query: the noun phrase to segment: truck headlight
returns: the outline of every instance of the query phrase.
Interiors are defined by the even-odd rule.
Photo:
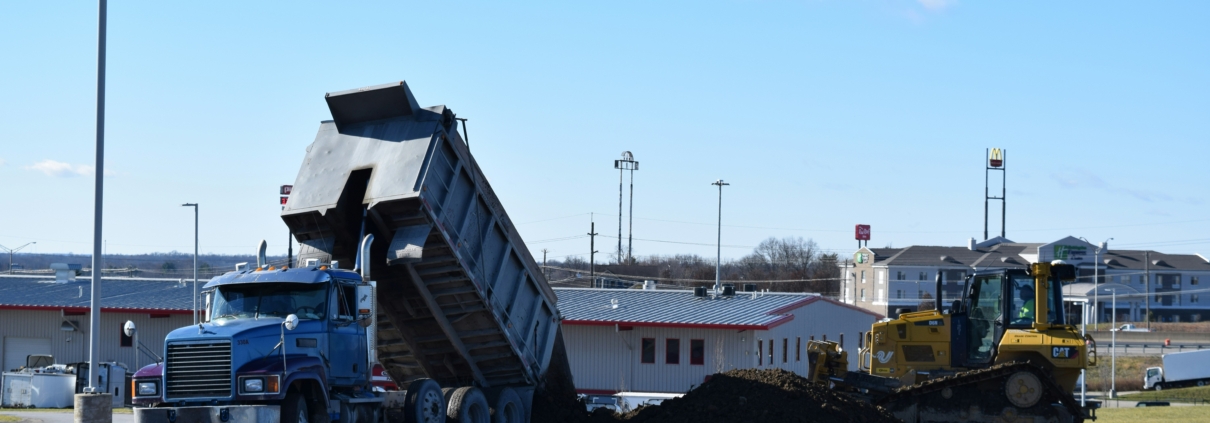
[[[153,396],[158,395],[158,383],[154,382],[137,382],[137,396]]]
[[[243,387],[245,392],[252,393],[259,393],[264,391],[264,379],[257,377],[259,378],[245,378],[243,382]]]
[[[274,394],[279,392],[279,385],[280,375],[259,375],[257,376],[243,376],[239,377],[240,383],[241,393],[250,394]]]

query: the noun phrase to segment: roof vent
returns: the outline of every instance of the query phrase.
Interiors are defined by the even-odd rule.
[[[755,292],[756,290],[756,284],[752,284],[751,283],[747,284],[743,284],[743,292]]]
[[[693,293],[694,297],[702,298],[706,297],[707,293],[707,288],[705,287],[696,287],[693,289]]]
[[[617,309],[619,306],[619,302],[616,298],[612,298],[610,302],[611,304],[611,308],[613,309]]]
[[[658,281],[649,280],[645,280],[643,284],[643,290],[656,290]]]
[[[734,284],[722,284],[722,295],[726,297],[734,296],[735,292],[735,288]]]
[[[976,250],[976,241],[973,237],[968,240],[968,249],[972,251]]]
[[[49,267],[55,271],[56,278],[55,279],[55,283],[70,283],[76,281],[77,271],[81,270],[82,266],[79,264],[53,263]]]

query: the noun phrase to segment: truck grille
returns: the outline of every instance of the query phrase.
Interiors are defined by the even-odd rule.
[[[170,344],[167,349],[166,368],[165,398],[169,399],[227,397],[231,396],[232,377],[231,358],[231,341],[208,343]]]

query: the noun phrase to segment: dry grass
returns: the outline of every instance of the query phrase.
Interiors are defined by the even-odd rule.
[[[1133,401],[1159,401],[1182,402],[1205,402],[1210,401],[1210,386],[1204,387],[1194,387],[1174,389],[1167,389],[1160,391],[1146,391],[1133,394],[1120,396],[1119,399]]]
[[[17,422],[22,420],[21,418],[14,416],[2,414],[0,414],[0,422]]]
[[[1209,408],[1196,406],[1194,407],[1150,407],[1128,408],[1111,408],[1098,410],[1096,423],[1112,423],[1127,422],[1132,423],[1165,422],[1182,423],[1205,422]]]
[[[1160,367],[1162,363],[1160,356],[1122,356],[1116,358],[1116,391],[1131,391],[1142,390],[1143,384],[1143,376],[1147,367]],[[1110,365],[1111,361],[1109,357],[1099,357],[1097,366],[1088,368],[1087,373],[1087,383],[1091,391],[1108,391],[1111,383],[1111,372]]]

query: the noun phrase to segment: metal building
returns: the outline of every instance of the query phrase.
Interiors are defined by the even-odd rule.
[[[3,372],[23,366],[28,355],[49,354],[60,364],[87,362],[89,335],[93,330],[89,325],[91,279],[76,279],[72,277],[5,275],[0,277],[0,357]],[[192,283],[183,284],[176,280],[129,278],[103,278],[101,289],[98,362],[116,362],[124,364],[132,371],[153,361],[149,357],[138,352],[132,337],[126,337],[121,329],[128,319],[136,324],[138,341],[159,355],[163,348],[163,340],[169,331],[192,323],[193,292]]]
[[[855,366],[859,339],[881,315],[814,294],[742,292],[729,296],[695,296],[693,291],[666,290],[555,288],[563,321],[563,335],[577,391],[587,394],[610,394],[618,392],[652,392],[683,393],[702,383],[712,374],[743,368],[778,368],[805,375],[808,364],[804,353],[809,339],[838,341],[852,354],[851,365]]]

